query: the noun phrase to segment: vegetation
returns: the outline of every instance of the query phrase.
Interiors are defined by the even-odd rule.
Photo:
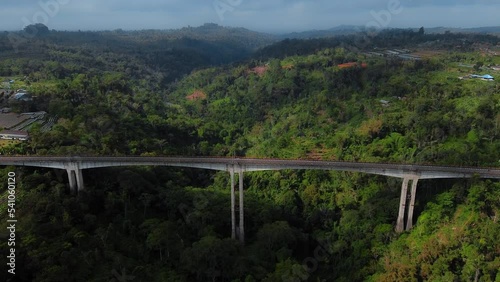
[[[52,31],[35,38],[15,56],[4,48],[5,59],[0,60],[0,75],[6,80],[15,79],[12,89],[25,88],[37,98],[30,102],[3,101],[16,111],[43,110],[59,118],[50,132],[33,126],[30,140],[0,147],[0,154],[59,155],[178,155],[289,158],[498,167],[500,147],[500,86],[499,82],[457,78],[477,71],[498,76],[498,72],[488,68],[500,64],[500,57],[483,52],[483,48],[496,48],[498,37],[452,34],[428,35],[423,32],[392,30],[368,37],[362,35],[313,40],[285,40],[253,53],[240,47],[257,35],[241,31],[245,36],[229,36],[219,28],[208,24],[200,36],[195,27],[174,31],[67,33]],[[0,170],[0,183],[7,183],[8,171],[17,172],[17,281],[107,281],[125,276],[138,281],[251,281],[498,281],[500,264],[500,182],[479,179],[420,181],[415,209],[417,221],[413,230],[400,234],[394,232],[401,185],[401,180],[355,173],[312,171],[253,172],[244,174],[246,245],[231,238],[229,175],[198,170],[154,167],[84,170],[86,189],[77,196],[68,193],[66,173],[57,170],[7,167]],[[405,48],[414,51],[447,51],[416,61],[366,55],[375,48]],[[1,186],[1,228],[6,228],[7,187]],[[220,49],[220,37],[233,42],[228,49]],[[338,64],[358,61],[353,67],[339,68]],[[7,250],[7,240],[1,240],[0,250]],[[6,36],[0,39],[0,46],[7,46]]]

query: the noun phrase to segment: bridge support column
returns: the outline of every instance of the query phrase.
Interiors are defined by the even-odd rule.
[[[84,190],[84,186],[82,170],[81,169],[77,169],[75,172],[77,185],[78,189],[78,193],[79,192],[83,190]]]
[[[401,191],[400,203],[398,217],[396,227],[396,232],[400,233],[404,230],[410,230],[412,228],[413,214],[415,201],[416,193],[419,177],[417,176],[408,176],[404,177]],[[408,199],[408,184],[411,179],[412,183],[412,186],[410,194],[410,202],[408,211],[406,229],[405,228],[404,220],[404,216],[406,211],[406,207]]]
[[[66,169],[68,176],[69,184],[71,193],[72,193],[76,194],[77,192],[76,176],[75,175],[74,170],[68,169]]]
[[[239,206],[240,212],[239,217],[240,215],[239,228],[239,238],[240,242],[244,244],[245,239],[244,226],[244,199],[243,180],[243,172],[240,168],[239,175]]]
[[[65,168],[68,174],[69,186],[70,184],[70,190],[74,193],[84,190],[84,186],[82,170],[79,168],[79,164],[77,163],[70,163],[65,165]]]
[[[230,171],[231,185],[231,226],[232,228],[231,233],[231,237],[232,239],[236,239],[236,225],[235,206],[235,184],[234,173],[234,169],[233,167]]]
[[[245,239],[244,226],[244,198],[243,175],[243,171],[241,167],[237,168],[239,177],[238,181],[239,189],[238,193],[239,199],[239,225],[237,229],[236,224],[236,199],[235,192],[236,194],[235,185],[235,169],[233,165],[232,167],[228,169],[230,173],[231,183],[231,238],[234,239],[238,238],[240,242],[244,244]]]
[[[407,191],[409,179],[405,177],[403,180],[400,199],[399,212],[396,227],[396,232],[401,233],[404,229],[404,215],[406,207],[407,195]]]
[[[413,225],[413,217],[414,207],[416,195],[417,187],[419,178],[413,178],[412,185],[411,193],[411,197],[410,204],[408,212],[407,224],[406,229],[407,231],[411,229]]]

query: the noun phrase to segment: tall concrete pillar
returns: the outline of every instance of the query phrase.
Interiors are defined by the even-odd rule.
[[[239,239],[241,243],[244,243],[245,239],[244,226],[244,200],[243,181],[243,172],[240,168],[239,175],[239,206],[240,212],[239,217],[240,215],[239,228]]]
[[[405,177],[403,181],[401,192],[400,201],[399,212],[396,227],[396,232],[401,233],[404,229],[404,216],[406,207],[407,195],[408,186],[409,178]]]
[[[413,224],[413,217],[414,207],[416,195],[417,187],[419,178],[416,177],[412,179],[411,198],[408,212],[406,229],[407,231],[411,229]]]
[[[82,170],[79,168],[79,164],[77,163],[65,163],[64,166],[68,174],[68,177],[71,191],[74,192],[80,191],[84,190],[84,186]]]
[[[76,177],[74,171],[74,170],[68,168],[66,169],[68,176],[69,184],[71,193],[77,194],[77,186]]]
[[[83,190],[84,190],[84,186],[82,170],[78,168],[75,172],[77,185],[78,189],[78,193],[79,192]]]
[[[232,239],[236,239],[236,225],[235,206],[235,186],[234,171],[234,167],[230,170],[231,186],[231,226],[232,228],[231,233],[231,237]]]

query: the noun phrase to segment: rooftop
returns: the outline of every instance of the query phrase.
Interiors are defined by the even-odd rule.
[[[366,68],[367,66],[367,64],[365,63],[351,62],[347,62],[349,63],[339,64],[338,67],[342,69],[347,68],[349,68],[357,66],[361,66],[362,68]]]
[[[470,75],[470,77],[475,78],[480,78],[487,79],[491,80],[495,78],[494,77],[488,74],[484,75],[479,75],[474,74]]]
[[[28,132],[24,131],[14,130],[4,130],[0,132],[0,135],[5,135],[20,136],[27,137],[29,135]]]
[[[186,97],[187,100],[194,101],[199,100],[203,100],[207,99],[207,95],[204,92],[200,90],[196,90],[190,95]]]
[[[0,127],[5,128],[11,128],[18,124],[19,124],[26,120],[30,118],[30,116],[13,113],[0,113]]]

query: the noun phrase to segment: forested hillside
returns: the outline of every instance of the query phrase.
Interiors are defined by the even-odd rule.
[[[142,76],[145,71],[153,71],[161,73],[165,85],[190,73],[193,69],[216,65],[228,64],[248,57],[259,48],[272,43],[276,40],[270,35],[254,32],[241,28],[227,28],[212,24],[206,24],[199,27],[191,27],[178,30],[157,30],[127,31],[121,30],[93,32],[89,31],[69,32],[52,30],[43,32],[34,26],[26,27],[24,31],[16,33],[4,33],[0,35],[0,59],[11,59],[16,58],[57,63],[61,71],[60,75],[66,74],[71,75],[80,71],[74,69],[74,64],[88,67],[93,66],[97,69],[102,70],[102,60],[109,59],[120,64],[120,68],[113,68],[121,72],[127,71]],[[3,69],[0,76],[8,76],[20,74],[14,66],[10,69]],[[140,62],[146,66],[131,65],[130,60]],[[21,73],[28,73],[34,66],[30,66]],[[20,65],[21,71],[27,66]]]
[[[489,153],[499,151],[499,84],[494,82],[459,80],[457,76],[467,70],[454,70],[461,60],[477,60],[475,53],[455,53],[443,55],[427,60],[411,61],[371,58],[340,48],[330,48],[305,56],[295,56],[263,62],[255,61],[229,70],[211,69],[195,73],[178,84],[177,88],[169,97],[184,108],[185,114],[178,117],[192,121],[201,140],[199,153],[210,155],[234,155],[260,157],[306,158],[316,156],[323,159],[390,162],[442,163],[458,165],[498,165],[498,155]],[[337,65],[350,61],[367,61],[367,68],[357,66],[341,70]],[[190,101],[185,97],[195,90],[207,93],[207,100]],[[264,71],[260,75],[254,71],[259,68]]]
[[[206,48],[211,41],[193,36],[173,41],[184,46],[175,52],[155,41],[141,53],[135,32],[86,33],[90,46],[72,45],[70,38],[76,34],[60,35],[64,42],[55,42],[58,33],[51,33],[48,38],[34,38],[29,48],[44,55],[30,58],[28,48],[14,57],[0,60],[0,76],[13,80],[12,89],[25,88],[37,97],[31,102],[7,101],[14,111],[44,110],[58,121],[48,133],[35,126],[30,130],[30,141],[0,146],[1,155],[139,155],[148,156],[179,155],[331,160],[500,167],[500,83],[469,77],[470,73],[500,75],[493,67],[500,65],[498,37],[449,34],[431,35],[399,30],[366,37],[362,35],[320,40],[285,40],[250,54],[225,57],[226,51]],[[414,229],[400,234],[394,232],[402,180],[358,173],[318,171],[251,172],[244,175],[246,244],[231,239],[229,174],[190,169],[143,167],[94,169],[83,171],[86,189],[75,196],[68,191],[66,173],[57,170],[7,167],[0,170],[0,183],[7,183],[8,171],[18,173],[17,274],[17,281],[144,281],[500,281],[500,182],[481,178],[419,181]],[[422,59],[409,60],[388,56],[374,56],[369,53],[392,48],[406,49]],[[1,228],[6,229],[7,189],[2,185]],[[135,51],[112,41],[129,37]],[[111,43],[104,44],[101,38],[93,44],[90,38],[103,36]],[[154,47],[167,57],[154,59]],[[3,258],[8,242],[0,241]],[[215,62],[202,56],[214,53]]]

